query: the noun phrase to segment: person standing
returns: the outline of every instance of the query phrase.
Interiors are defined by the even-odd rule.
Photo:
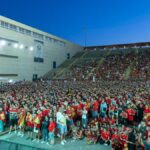
[[[26,125],[28,132],[28,139],[34,140],[32,139],[33,137],[33,130],[34,126],[33,121],[33,114],[32,116],[31,112],[28,111],[26,117]]]
[[[47,116],[45,116],[42,122],[41,127],[43,140],[41,143],[43,144],[44,143],[48,144],[48,129],[49,121]]]
[[[55,139],[54,140],[54,135],[56,124],[53,120],[54,119],[50,118],[49,127],[48,125],[49,136],[50,144],[53,145],[54,145]]]
[[[136,138],[135,134],[134,129],[131,129],[130,133],[128,135],[128,150],[136,150]]]
[[[100,115],[103,119],[104,118],[106,117],[107,107],[107,103],[103,100],[101,104],[100,105]]]
[[[59,119],[60,130],[61,138],[61,145],[64,145],[66,143],[65,136],[67,132],[67,117],[65,113],[66,112],[63,112]]]
[[[150,127],[147,127],[146,136],[146,137],[145,150],[150,150]]]
[[[2,109],[1,107],[0,109],[0,132],[3,132],[4,130],[4,125],[6,122],[5,114],[3,110]]]
[[[92,114],[93,118],[98,118],[98,112],[99,104],[97,100],[94,100]]]
[[[19,136],[23,137],[24,135],[24,131],[25,121],[26,113],[24,108],[23,107],[19,109],[20,114],[19,115],[18,125],[19,129],[18,136]]]
[[[13,126],[15,129],[15,133],[17,133],[16,129],[17,129],[18,115],[18,106],[17,106],[14,104],[13,103],[10,107],[9,112],[10,126],[10,128],[9,135],[11,133]]]
[[[86,109],[86,107],[84,107],[82,113],[82,127],[86,128],[87,124],[87,113],[88,113]]]

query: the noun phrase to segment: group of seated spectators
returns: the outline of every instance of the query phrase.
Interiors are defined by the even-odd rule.
[[[128,80],[119,80],[120,77],[115,75],[116,71],[123,73],[120,68],[127,68],[129,63],[135,70],[139,67],[130,61],[133,60],[137,60],[137,55],[133,54],[130,55],[120,56],[113,56],[103,59],[103,62],[97,63],[93,60],[91,71],[92,72],[98,71],[101,75],[111,71],[114,74],[111,74],[112,80],[101,80],[96,78],[94,82],[89,80],[84,80],[81,78],[76,78],[76,80],[56,80],[46,80],[42,79],[33,82],[25,81],[12,84],[4,84],[5,89],[1,91],[0,102],[0,132],[8,130],[9,134],[15,134],[20,137],[25,138],[34,142],[50,145],[60,142],[61,145],[65,145],[68,142],[73,142],[79,140],[85,140],[87,144],[99,144],[107,146],[111,146],[113,150],[135,150],[139,148],[149,150],[150,148],[150,81],[147,77],[142,80],[140,79],[143,68],[147,68],[146,73],[150,73],[148,67],[149,59],[149,53],[138,55],[138,62],[140,66],[139,71],[139,76],[133,77],[138,80],[132,80],[131,75]],[[83,68],[90,68],[91,64],[87,63]],[[99,71],[103,68],[103,72]],[[82,71],[82,69],[78,72]]]
[[[67,78],[74,78],[78,80],[93,80],[93,78],[99,80],[126,80],[130,79],[134,80],[138,79],[143,80],[150,78],[150,51],[145,51],[139,50],[141,51],[132,51],[124,53],[112,54],[111,53],[104,57],[105,56],[102,56],[98,59],[96,56],[91,59],[87,59],[84,63],[80,63],[76,64],[73,65],[71,70],[64,76]]]

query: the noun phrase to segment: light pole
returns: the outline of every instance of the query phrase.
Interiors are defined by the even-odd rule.
[[[84,27],[84,43],[85,49],[86,51],[87,43],[87,27]]]

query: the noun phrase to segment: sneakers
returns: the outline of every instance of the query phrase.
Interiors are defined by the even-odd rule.
[[[65,142],[61,141],[61,145],[64,145],[64,143]]]
[[[24,137],[24,134],[21,134],[20,137]]]
[[[37,143],[41,142],[39,141],[41,140],[37,140]]]
[[[18,132],[17,136],[20,136],[21,134],[21,132]]]
[[[49,145],[48,141],[46,144]]]
[[[35,139],[33,140],[31,141],[34,142],[37,140]]]
[[[66,143],[68,142],[64,139],[63,142]]]
[[[77,140],[74,139],[70,141],[72,142],[71,143],[75,142]]]
[[[43,141],[40,143],[44,144],[46,142]]]

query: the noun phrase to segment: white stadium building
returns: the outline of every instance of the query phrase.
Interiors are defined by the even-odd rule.
[[[42,31],[36,29],[15,21],[2,16],[0,16],[0,80],[3,81],[8,80],[12,81],[21,80],[31,80],[34,78],[38,78],[42,76],[52,69],[56,68],[68,58],[73,56],[78,52],[84,49],[80,46],[63,39]]]

